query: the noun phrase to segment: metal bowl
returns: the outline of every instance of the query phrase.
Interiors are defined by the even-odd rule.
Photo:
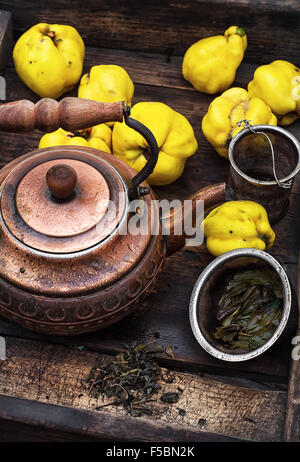
[[[248,248],[243,249],[239,249],[228,252],[218,257],[210,263],[200,275],[194,287],[191,297],[189,311],[191,327],[195,337],[204,350],[213,356],[221,360],[235,362],[248,360],[257,357],[266,351],[275,343],[282,333],[287,323],[291,311],[292,299],[291,287],[286,272],[276,259],[267,253],[256,249]],[[216,318],[217,304],[224,286],[225,278],[237,270],[249,268],[253,266],[256,268],[271,268],[275,270],[281,280],[283,292],[283,308],[281,320],[276,330],[273,335],[267,342],[257,349],[247,352],[238,349],[234,350],[227,348],[223,343],[216,339],[213,335],[217,322]]]

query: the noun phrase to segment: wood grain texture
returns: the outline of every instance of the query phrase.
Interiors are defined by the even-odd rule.
[[[94,442],[98,439],[84,435],[80,435],[77,433],[66,432],[61,430],[57,430],[48,428],[43,428],[39,425],[34,425],[24,424],[14,421],[9,421],[6,419],[0,419],[0,443],[24,443],[22,442],[30,443],[38,443],[53,442],[58,443],[75,442],[79,443],[84,442]],[[9,398],[9,405],[13,406],[15,402],[15,398]],[[28,402],[26,400],[27,408],[29,407]]]
[[[26,100],[20,100],[7,103],[0,106],[0,130],[15,133],[22,133],[31,132],[36,129],[47,132],[51,132],[61,127],[66,130],[73,130],[84,129],[101,123],[117,121],[123,122],[123,108],[122,101],[113,103],[104,103],[87,99],[70,97],[65,97],[58,102],[50,98],[42,98],[35,105],[32,101]]]
[[[284,428],[284,440],[290,442],[300,442],[300,357],[299,352],[300,330],[300,312],[298,315],[298,327],[293,342],[293,350],[291,353],[292,359],[291,357],[287,399],[285,421]],[[297,290],[298,296],[298,302],[299,304],[300,285],[300,267],[298,263],[298,286]]]
[[[127,318],[125,330],[123,322],[97,333],[72,339],[41,337],[5,321],[0,321],[0,334],[13,335],[30,338],[41,338],[45,341],[54,341],[62,344],[85,345],[92,350],[109,353],[122,350],[128,341],[152,341],[156,339],[164,346],[173,345],[175,354],[174,360],[166,358],[162,359],[168,367],[191,368],[195,370],[212,371],[216,373],[275,381],[287,384],[291,341],[296,326],[297,308],[294,309],[286,332],[272,350],[254,360],[237,365],[224,363],[215,359],[202,350],[192,335],[188,318],[188,308],[190,295],[197,278],[206,265],[213,259],[202,245],[200,248],[187,248],[168,259],[159,280],[156,290],[142,303],[141,311],[146,313],[138,318]],[[93,48],[87,49],[85,65],[87,71],[91,65],[102,63],[113,63],[125,66],[134,81],[135,89],[133,104],[140,101],[162,101],[186,116],[192,124],[199,146],[197,153],[188,160],[183,176],[171,186],[154,188],[159,198],[186,198],[200,188],[209,184],[226,181],[229,167],[228,161],[218,156],[201,133],[201,121],[213,96],[205,95],[195,91],[182,79],[179,67],[180,57],[172,58],[169,62],[164,55],[139,52],[128,52]],[[300,218],[298,212],[300,185],[300,178],[296,177],[289,210],[285,218],[274,227],[277,237],[271,253],[285,265],[292,283],[295,289],[300,235]],[[36,148],[43,133],[36,131],[31,134],[24,135],[1,132],[0,138],[3,148],[0,157],[1,167],[13,159]],[[7,92],[8,100],[29,99],[35,102],[38,98],[18,79],[11,60],[6,74],[8,85]],[[244,64],[237,76],[237,85],[245,86],[253,72],[253,65]],[[300,123],[298,121],[289,128],[300,139]],[[76,88],[69,95],[76,95]]]
[[[261,63],[278,59],[289,59],[297,64],[300,39],[300,11],[296,0],[271,0],[257,1],[247,0],[227,1],[187,0],[183,3],[178,1],[163,0],[158,3],[146,0],[141,3],[136,0],[129,2],[114,0],[109,2],[88,0],[84,3],[79,0],[73,1],[71,8],[69,2],[56,0],[37,6],[33,0],[11,0],[0,2],[0,7],[12,12],[17,37],[34,24],[41,22],[69,24],[75,26],[83,37],[86,45],[107,48],[151,51],[182,55],[191,44],[203,37],[224,33],[225,29],[234,24],[244,27],[248,35],[249,43],[246,55],[247,61]]]
[[[8,11],[0,10],[0,72],[2,73],[7,65],[8,59],[9,59],[13,43],[13,33],[12,14]]]
[[[91,366],[102,357],[95,353],[38,342],[7,337],[7,361],[0,361],[0,394],[10,397],[21,398],[34,402],[47,403],[50,408],[41,423],[42,426],[50,423],[55,406],[65,406],[72,408],[74,417],[78,411],[87,411],[91,416],[93,424],[89,429],[85,428],[84,413],[81,422],[80,431],[90,436],[96,436],[113,430],[109,426],[118,424],[118,432],[114,428],[115,437],[132,441],[151,440],[155,430],[158,440],[174,441],[175,433],[159,435],[158,429],[176,428],[182,431],[181,437],[193,437],[193,441],[211,439],[210,433],[217,434],[217,442],[222,440],[221,435],[249,440],[278,441],[282,439],[283,419],[286,393],[277,391],[248,390],[191,374],[175,372],[176,379],[173,384],[162,383],[162,391],[176,391],[179,385],[183,391],[178,402],[172,406],[161,402],[158,394],[150,404],[153,411],[153,416],[135,419],[124,415],[126,411],[114,406],[100,408],[109,401],[101,396],[97,399],[89,396],[88,387],[85,381]],[[0,418],[15,419],[19,416],[18,405],[12,405],[4,411],[5,406],[0,395]],[[35,406],[31,404],[30,419],[20,421],[29,424],[36,423],[40,415],[35,414]],[[70,426],[59,429],[66,431],[74,431],[77,418],[70,419]],[[144,431],[135,433],[141,424]],[[183,416],[180,410],[186,411]],[[56,428],[60,427],[57,420]]]
[[[149,420],[143,420],[141,429],[141,422],[125,416],[113,416],[106,412],[95,412],[64,406],[60,406],[24,399],[0,395],[0,403],[1,407],[0,416],[0,425],[7,421],[19,427],[19,420],[25,422],[21,427],[35,427],[39,439],[40,428],[44,434],[49,431],[48,441],[52,442],[51,435],[56,428],[55,434],[61,435],[59,441],[66,441],[62,439],[66,434],[68,442],[70,438],[73,433],[73,441],[75,436],[79,435],[79,441],[85,440],[103,442],[153,442],[219,442],[232,442],[237,440],[231,437],[204,431],[197,431],[184,427],[175,426],[171,424],[165,425]],[[19,441],[18,436],[12,441]],[[23,441],[27,442],[26,436]]]
[[[7,11],[0,10],[0,73],[2,73],[6,67],[7,63],[11,50],[13,38],[12,17],[11,13]]]
[[[125,68],[134,82],[139,84],[163,87],[168,87],[192,91],[195,95],[200,94],[190,83],[183,78],[181,69],[183,58],[182,56],[173,55],[169,57],[162,53],[154,53],[139,51],[121,50],[123,49],[114,50],[102,48],[86,47],[83,74],[89,72],[91,67],[101,64],[115,64]],[[234,86],[241,86],[246,88],[247,84],[251,80],[258,63],[251,64],[247,62],[241,64],[237,71]],[[29,96],[31,100],[39,98],[19,80],[15,81],[15,74],[13,61],[10,56],[7,68],[7,78],[12,89],[16,88],[20,91],[27,91],[27,93],[22,93],[24,98]],[[206,96],[211,100],[212,96],[202,94],[202,98]]]
[[[289,379],[288,395],[287,398],[286,415],[284,429],[284,440],[291,442],[300,442],[300,362],[299,358],[297,359],[292,359],[291,363]],[[294,335],[298,337],[298,344],[300,337],[300,329]]]

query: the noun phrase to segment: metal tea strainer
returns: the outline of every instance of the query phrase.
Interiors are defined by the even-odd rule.
[[[251,200],[260,203],[267,210],[270,222],[274,223],[282,218],[287,210],[289,203],[289,198],[294,178],[300,167],[300,145],[297,139],[289,132],[281,127],[268,125],[253,125],[247,120],[242,120],[238,124],[244,128],[231,140],[228,151],[231,165],[229,175],[228,183],[233,192],[234,200]]]

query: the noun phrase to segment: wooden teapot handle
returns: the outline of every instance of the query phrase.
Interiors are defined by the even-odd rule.
[[[0,130],[11,132],[26,133],[38,129],[45,132],[52,132],[60,127],[66,130],[73,131],[87,128],[101,123],[108,122],[123,121],[123,102],[107,103],[100,102],[74,97],[67,97],[58,102],[54,99],[46,98],[42,99],[35,104],[28,100],[21,100],[4,104],[0,106]]]
[[[85,99],[73,97],[65,97],[59,102],[53,99],[46,98],[42,99],[35,104],[28,100],[21,100],[4,104],[0,106],[0,130],[4,131],[22,133],[30,132],[36,129],[46,132],[51,132],[61,128],[70,131],[74,131],[91,127],[106,122],[123,122],[123,117],[125,122],[129,127],[134,129],[144,137],[149,147],[148,159],[143,169],[132,178],[132,184],[129,190],[129,195],[130,199],[135,199],[142,195],[150,193],[148,188],[139,186],[153,171],[157,162],[159,150],[155,137],[149,129],[140,122],[130,117],[130,107],[125,104],[125,102],[106,103]],[[54,187],[54,196],[59,188],[57,184]],[[66,188],[68,194],[68,184]]]

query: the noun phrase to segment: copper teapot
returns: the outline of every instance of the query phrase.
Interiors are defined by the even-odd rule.
[[[173,230],[177,220],[182,220],[181,206],[171,212],[171,216],[160,217],[158,208],[149,204],[157,197],[145,181],[154,168],[158,157],[158,149],[154,136],[145,126],[130,117],[130,109],[122,102],[108,104],[76,98],[64,98],[59,102],[45,98],[35,104],[26,100],[3,104],[0,108],[0,130],[15,132],[29,132],[36,128],[48,132],[61,127],[67,130],[84,129],[100,123],[112,121],[123,121],[143,135],[149,146],[148,160],[144,168],[138,173],[114,156],[97,150],[78,146],[62,146],[36,150],[17,158],[0,170],[0,314],[26,328],[48,334],[63,335],[73,335],[94,331],[108,326],[133,312],[153,287],[166,256],[175,252],[185,245],[185,235],[174,235]],[[130,202],[137,197],[146,205],[149,233],[136,235],[120,232],[133,213],[130,209]],[[192,205],[198,200],[204,200],[206,209],[225,201],[225,182],[204,188],[192,196]],[[152,233],[153,225],[157,227],[156,233]],[[162,233],[163,226],[169,230]],[[109,209],[112,202],[114,211]]]

